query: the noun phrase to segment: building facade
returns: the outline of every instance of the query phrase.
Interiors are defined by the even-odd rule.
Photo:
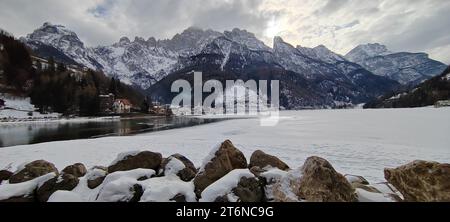
[[[132,105],[129,100],[125,99],[116,99],[113,105],[113,109],[114,113],[119,114],[123,114],[132,112],[131,111]]]

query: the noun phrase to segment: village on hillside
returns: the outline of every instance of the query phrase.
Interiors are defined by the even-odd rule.
[[[67,113],[63,113],[59,112],[49,105],[37,105],[32,102],[33,98],[28,97],[24,92],[31,92],[33,87],[36,85],[35,80],[30,78],[20,85],[20,91],[13,85],[8,83],[6,69],[0,62],[0,122],[30,121],[37,120],[56,120],[62,118],[75,118],[80,116],[82,107],[71,107],[67,108]],[[169,116],[173,115],[169,105],[163,105],[158,102],[154,102],[149,98],[144,97],[144,101],[140,105],[135,98],[134,102],[122,94],[118,95],[116,87],[120,87],[121,83],[116,83],[113,77],[110,84],[116,85],[110,89],[105,89],[98,87],[97,103],[98,109],[90,117],[98,117],[115,116],[128,117],[148,115],[155,116]],[[85,67],[72,64],[64,64],[56,62],[52,58],[48,59],[34,55],[30,55],[32,71],[36,73],[44,73],[50,70],[55,73],[69,73],[69,77],[73,80],[82,83],[94,72]],[[0,42],[0,61],[5,61],[3,54],[7,54],[5,46]]]

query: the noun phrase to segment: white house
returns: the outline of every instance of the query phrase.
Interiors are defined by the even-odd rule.
[[[116,99],[113,105],[113,109],[114,113],[122,114],[125,113],[130,113],[132,105],[129,100],[125,99]]]

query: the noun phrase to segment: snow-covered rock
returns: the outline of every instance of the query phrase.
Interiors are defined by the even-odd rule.
[[[154,153],[149,151],[145,151],[141,152],[134,151],[132,152],[128,152],[119,154],[117,158],[112,162],[108,168],[108,173],[111,173],[119,171],[125,171],[142,168],[145,169],[151,169],[156,170],[159,168],[162,161],[162,155],[159,153]]]
[[[58,170],[53,163],[48,162],[43,160],[37,160],[29,163],[25,163],[18,167],[18,170],[10,177],[9,182],[12,183],[20,183],[34,179],[50,173],[54,173],[57,175],[59,174]]]
[[[262,200],[262,190],[258,188],[258,184],[257,186],[258,181],[254,175],[247,169],[237,169],[232,171],[206,188],[201,194],[200,202],[213,202],[217,201],[222,202],[224,201],[229,202],[234,202],[243,201],[238,190],[236,190],[239,186],[243,178],[248,179],[253,179],[253,182],[256,183],[256,189],[251,190],[256,193],[255,196],[259,195]]]
[[[86,176],[87,170],[83,163],[77,163],[69,166],[68,166],[61,171],[62,174],[70,174],[77,177],[83,177],[85,174]]]
[[[94,189],[101,185],[106,177],[107,173],[107,171],[101,169],[95,168],[91,170],[86,174],[85,179],[87,183],[87,185],[90,189]]]
[[[179,177],[172,175],[168,176],[149,179],[140,183],[145,190],[140,200],[140,202],[196,202],[196,196],[194,192],[194,185],[192,182],[188,182],[182,181]]]
[[[267,154],[260,150],[256,150],[252,155],[250,159],[249,168],[256,167],[254,166],[259,167],[263,169],[267,167],[272,168],[277,168],[283,170],[289,170],[289,166],[278,158],[274,156]]]
[[[138,180],[142,178],[149,178],[155,175],[155,171],[150,169],[135,169],[135,170],[116,172],[108,175],[101,186],[98,197],[96,200],[102,202],[135,202],[139,201],[143,193],[143,189]]]
[[[265,193],[267,201],[278,202],[299,202],[300,198],[297,195],[297,191],[299,188],[299,183],[303,175],[301,169],[295,169],[288,172],[283,171],[279,170],[270,170],[262,175],[265,177],[268,184],[265,187]]]
[[[162,161],[160,169],[160,175],[166,175],[164,176],[174,175],[178,176],[181,180],[186,181],[190,181],[196,176],[197,172],[197,170],[193,163],[188,159],[184,156],[180,154],[174,154],[167,158]]]
[[[197,195],[200,195],[203,190],[207,187],[227,174],[232,171],[236,169],[243,169],[247,168],[247,162],[245,157],[243,153],[234,146],[231,141],[227,140],[212,150],[209,155],[205,158],[197,176],[194,178],[194,182]]]
[[[34,201],[34,193],[36,189],[49,180],[56,177],[56,173],[51,173],[35,178],[35,179],[20,183],[14,184],[4,184],[0,185],[0,201],[6,201],[4,200],[15,201]]]

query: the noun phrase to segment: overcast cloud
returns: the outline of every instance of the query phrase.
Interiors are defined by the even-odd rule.
[[[312,47],[322,44],[339,53],[344,54],[359,44],[375,42],[387,45],[392,51],[421,51],[429,53],[431,57],[450,64],[450,12],[450,1],[446,0],[63,0],[0,0],[0,27],[18,36],[26,35],[47,21],[64,25],[78,33],[79,37],[88,45],[106,45],[117,41],[122,36],[134,37],[139,36],[146,38],[153,36],[160,39],[169,38],[191,26],[214,29],[219,31],[230,30],[235,27],[249,30],[270,45],[274,36],[280,36],[293,45]]]

